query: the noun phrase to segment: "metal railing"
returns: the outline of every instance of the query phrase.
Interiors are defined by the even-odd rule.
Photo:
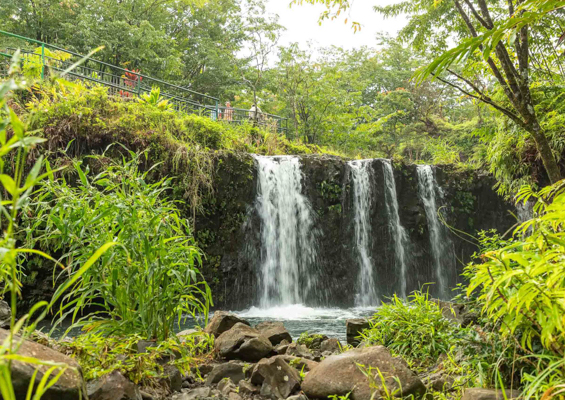
[[[194,113],[208,116],[212,119],[232,124],[239,124],[250,122],[267,129],[276,129],[277,132],[287,134],[288,120],[282,117],[265,113],[254,114],[248,110],[222,107],[218,98],[201,93],[158,79],[142,74],[135,70],[130,70],[97,60],[89,58],[66,74],[66,79],[74,79],[98,84],[108,87],[110,94],[124,98],[128,98],[140,96],[145,93],[149,93],[155,88],[159,88],[161,97],[168,100],[175,110],[190,113]],[[17,48],[21,50],[21,63],[29,70],[33,70],[42,80],[53,72],[62,73],[75,63],[85,57],[81,54],[36,40],[0,30],[0,37],[9,38],[13,42],[5,45],[0,41],[0,74],[7,71],[7,67]],[[14,39],[18,42],[16,47],[13,43]],[[26,45],[21,46],[21,42]]]

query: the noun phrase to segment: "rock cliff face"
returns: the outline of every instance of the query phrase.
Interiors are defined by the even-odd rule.
[[[196,219],[196,236],[207,256],[203,272],[212,289],[216,307],[234,310],[246,308],[258,304],[260,281],[260,267],[264,249],[261,243],[262,222],[257,210],[258,180],[256,163],[251,156],[228,156],[218,163],[214,193],[205,204],[206,213]],[[317,253],[316,278],[302,300],[308,305],[345,307],[353,306],[358,288],[359,265],[354,220],[354,193],[351,172],[346,160],[330,156],[301,156],[300,161],[302,176],[302,192],[309,202],[315,216],[312,233],[316,238]],[[395,231],[391,224],[387,201],[383,160],[370,160],[371,206],[369,212],[370,232],[368,245],[377,291],[380,296],[389,296],[403,288],[408,293],[427,283],[437,283],[430,288],[431,295],[441,295],[438,285],[437,257],[431,244],[433,238],[419,185],[419,174],[416,166],[397,164],[393,166],[400,223],[406,232],[404,276],[400,273],[395,248]],[[516,222],[509,211],[514,208],[493,191],[494,180],[488,176],[481,176],[469,171],[457,171],[451,167],[436,166],[432,168],[436,186],[436,205],[446,223],[454,229],[450,230],[441,225],[444,233],[441,239],[445,244],[442,257],[447,258],[440,277],[450,289],[463,280],[459,275],[477,247],[452,232],[462,231],[474,235],[478,230],[496,229],[503,233]]]

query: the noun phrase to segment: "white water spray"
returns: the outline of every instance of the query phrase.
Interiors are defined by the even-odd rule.
[[[258,166],[258,192],[257,209],[261,222],[261,233],[260,300],[260,306],[264,308],[269,307],[302,303],[311,287],[315,278],[316,246],[313,228],[313,213],[306,198],[302,193],[302,177],[299,158],[290,156],[267,157],[263,156],[255,156]]]
[[[373,197],[372,189],[370,164],[372,160],[361,160],[348,162],[353,183],[353,194],[354,224],[356,247],[358,261],[360,268],[358,279],[358,292],[356,296],[356,305],[362,307],[374,306],[378,304],[378,297],[373,269],[373,263],[371,257],[371,248],[370,244],[371,230],[371,221],[370,216]]]
[[[419,194],[424,205],[430,237],[430,243],[438,289],[441,298],[448,299],[448,292],[447,279],[450,273],[451,242],[439,220],[438,215],[438,209],[436,199],[436,191],[437,185],[432,168],[430,165],[419,165],[417,167]]]
[[[408,245],[408,236],[405,229],[401,224],[399,214],[399,208],[396,190],[396,185],[392,165],[389,160],[383,160],[383,165],[385,188],[385,199],[389,224],[393,235],[396,263],[396,269],[400,269],[400,290],[399,297],[406,298],[407,261],[406,248]]]

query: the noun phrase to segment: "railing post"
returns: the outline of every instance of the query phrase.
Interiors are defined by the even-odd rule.
[[[138,97],[140,97],[141,91],[141,78],[137,73],[136,75],[136,79],[137,91]]]
[[[215,103],[215,120],[219,120],[219,102],[216,98]]]
[[[41,47],[41,64],[42,62],[41,69],[41,80],[45,79],[44,78],[45,72],[45,44],[42,44]]]

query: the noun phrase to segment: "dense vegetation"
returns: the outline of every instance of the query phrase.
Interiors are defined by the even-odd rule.
[[[501,192],[509,196],[525,183],[540,186],[559,177],[555,165],[560,163],[563,152],[562,121],[563,74],[559,20],[563,16],[559,1],[543,2],[530,0],[518,8],[514,3],[456,2],[403,1],[391,6],[376,7],[376,11],[390,18],[404,12],[409,21],[396,38],[380,35],[372,48],[359,48],[355,50],[305,48],[295,44],[285,47],[276,47],[282,28],[275,17],[266,15],[263,2],[258,0],[219,0],[197,1],[155,2],[144,0],[89,6],[89,0],[75,1],[6,1],[0,7],[5,29],[84,53],[101,45],[106,46],[96,58],[164,79],[232,102],[233,106],[248,109],[255,100],[263,110],[290,118],[292,133],[306,143],[332,147],[336,151],[353,156],[403,157],[410,161],[424,161],[434,163],[465,163],[488,169],[498,177]],[[348,10],[349,2],[328,2],[326,18]],[[421,69],[416,79],[410,79],[421,65],[430,65],[429,69]],[[452,41],[462,44],[446,53]],[[1,38],[12,46],[20,44]],[[423,80],[432,75],[438,79]]]
[[[276,47],[281,28],[275,17],[266,16],[262,0],[163,1],[135,0],[123,2],[5,0],[0,5],[0,19],[6,29],[85,53],[102,44],[100,59],[162,78],[249,108],[256,101],[264,110],[291,118],[292,131],[287,137],[246,123],[236,126],[172,110],[156,91],[132,102],[110,95],[106,88],[58,78],[36,83],[37,71],[15,62],[0,85],[0,163],[2,244],[0,254],[0,289],[12,308],[10,335],[0,349],[0,393],[4,399],[15,399],[10,376],[10,362],[21,360],[17,350],[47,315],[56,314],[55,325],[70,316],[74,327],[84,327],[86,334],[66,345],[66,351],[78,359],[90,379],[121,369],[130,380],[150,385],[160,377],[165,365],[177,365],[183,372],[210,356],[213,339],[199,331],[182,342],[171,333],[184,316],[207,316],[212,296],[200,270],[203,254],[192,234],[197,213],[203,213],[211,195],[214,166],[222,153],[298,154],[327,153],[358,157],[387,157],[413,162],[466,164],[491,171],[502,194],[521,202],[535,202],[533,218],[517,227],[511,238],[483,232],[480,253],[464,272],[467,280],[458,297],[475,317],[467,326],[454,325],[445,318],[445,310],[420,291],[406,301],[395,297],[378,309],[362,336],[366,344],[382,344],[419,372],[438,369],[451,378],[456,397],[470,386],[518,388],[526,398],[557,399],[565,393],[565,243],[563,235],[565,188],[562,178],[564,135],[562,36],[563,1],[448,1],[408,0],[375,9],[386,16],[408,15],[408,23],[396,38],[380,36],[375,47],[352,50]],[[51,301],[27,305],[27,313],[17,312],[27,265],[49,262],[56,286]],[[25,362],[48,367],[44,380],[29,391],[38,397],[70,367],[30,358]],[[306,0],[329,8],[322,18],[336,18],[352,4],[348,1]],[[154,341],[148,352],[139,355],[133,348],[142,340]],[[304,334],[299,343],[308,344],[317,338]],[[134,358],[122,363],[124,353]],[[85,151],[94,155],[78,160]],[[432,396],[445,398],[439,390]]]

